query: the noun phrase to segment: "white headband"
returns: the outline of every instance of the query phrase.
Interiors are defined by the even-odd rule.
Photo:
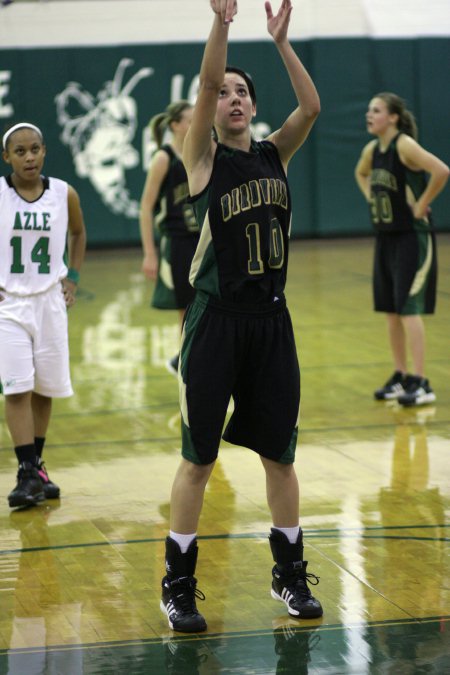
[[[18,123],[12,127],[8,130],[6,132],[3,136],[2,142],[3,146],[3,149],[6,149],[6,144],[8,139],[10,135],[16,131],[21,128],[28,128],[33,130],[37,132],[43,140],[43,135],[40,129],[36,126],[32,124],[28,123]]]

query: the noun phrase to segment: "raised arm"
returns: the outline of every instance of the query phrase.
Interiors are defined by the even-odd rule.
[[[212,132],[219,93],[223,84],[227,57],[227,52],[229,25],[237,11],[237,0],[210,0],[211,7],[215,15],[212,28],[206,44],[200,71],[198,96],[194,107],[192,121],[184,142],[183,161],[188,177],[190,194],[194,195],[200,192],[207,184],[211,174],[215,149],[215,144],[212,139]]]
[[[265,7],[267,19],[267,28],[274,41],[286,68],[299,105],[289,116],[280,129],[272,133],[269,138],[277,147],[283,164],[286,168],[290,159],[306,139],[320,111],[320,99],[314,83],[292,47],[287,37],[292,7],[291,0],[283,0],[277,15],[273,14],[270,2],[265,2]]]

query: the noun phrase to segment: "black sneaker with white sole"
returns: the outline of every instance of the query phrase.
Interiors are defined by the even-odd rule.
[[[274,560],[276,563],[272,570],[272,583],[271,594],[273,598],[285,603],[291,616],[302,619],[318,618],[324,613],[321,604],[311,593],[307,583],[315,585],[319,584],[319,577],[306,572],[308,562],[303,560],[303,549],[302,530],[300,529],[296,542],[290,543],[285,534],[276,528],[272,528],[269,540]]]
[[[8,502],[10,507],[22,507],[33,506],[45,500],[44,487],[36,467],[32,464],[28,462],[24,462],[18,466],[17,481],[16,487],[12,490],[8,496]]]
[[[393,374],[381,388],[377,389],[374,393],[374,398],[377,400],[393,400],[398,398],[405,393],[405,382],[407,377],[401,371],[395,371]]]
[[[205,619],[198,611],[196,605],[196,598],[203,600],[205,599],[204,594],[196,587],[197,581],[195,577],[183,577],[172,579],[166,576],[162,581],[162,598],[160,604],[161,610],[167,615],[169,626],[172,630],[187,633],[192,633],[203,632],[208,628]]]
[[[418,376],[410,376],[412,375],[406,377],[406,385],[404,394],[398,397],[398,403],[406,407],[413,406],[418,406],[432,403],[436,400],[436,396],[431,387],[428,379]]]
[[[208,628],[205,619],[198,611],[196,605],[196,599],[204,600],[205,596],[197,587],[197,581],[194,575],[198,553],[198,548],[196,538],[192,541],[186,552],[182,553],[178,543],[170,537],[166,537],[166,553],[165,558],[167,575],[162,579],[162,596],[160,604],[161,610],[167,615],[169,626],[173,630],[186,633],[204,632]]]
[[[284,602],[288,609],[288,613],[292,616],[301,619],[309,619],[321,617],[324,613],[321,604],[312,594],[308,586],[308,582],[316,586],[319,582],[319,578],[313,574],[307,573],[307,561],[298,561],[281,566],[275,565],[272,571],[272,585],[271,594],[274,599]]]

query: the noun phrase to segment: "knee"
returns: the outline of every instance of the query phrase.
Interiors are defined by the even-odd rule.
[[[52,401],[52,398],[41,394],[36,393],[38,392],[33,392],[32,395],[33,400],[47,404]]]
[[[31,400],[31,391],[26,392],[8,394],[5,394],[5,401],[7,405],[14,406],[19,406]]]
[[[193,463],[183,459],[182,463],[180,467],[180,472],[185,480],[194,486],[206,484],[212,471],[214,466],[214,462],[207,465],[201,465]]]
[[[295,469],[293,463],[286,464],[267,459],[261,456],[261,460],[267,475],[270,477],[275,476],[281,478],[288,478],[296,474]]]
[[[275,474],[279,480],[284,480],[288,481],[297,479],[296,472],[293,464],[279,464],[278,462]]]

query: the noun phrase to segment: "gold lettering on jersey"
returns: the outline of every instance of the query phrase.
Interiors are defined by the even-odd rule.
[[[261,189],[263,200],[266,205],[270,203],[270,196],[269,189],[270,183],[269,179],[260,179],[259,181]]]
[[[246,211],[250,209],[252,205],[251,202],[251,198],[250,189],[247,183],[240,186],[240,193],[241,209],[242,211]]]
[[[371,173],[371,177],[370,182],[372,186],[378,185],[381,186],[386,187],[396,192],[398,191],[398,187],[396,177],[388,171],[384,169],[373,169]]]
[[[225,223],[234,216],[258,207],[263,203],[267,205],[271,204],[278,205],[287,211],[288,205],[288,201],[286,183],[280,179],[270,178],[262,178],[258,180],[252,180],[233,189],[229,192],[222,195],[221,200],[222,218]]]
[[[258,181],[256,180],[251,180],[249,183],[250,196],[251,200],[251,204],[253,207],[257,207],[261,205],[262,199]]]
[[[50,213],[44,213],[28,212],[24,211],[21,218],[21,212],[16,212],[15,216],[13,229],[17,230],[50,231],[50,227],[48,223],[50,219]]]
[[[237,215],[241,211],[240,202],[240,192],[239,188],[234,188],[231,193],[231,205],[232,215]]]
[[[184,182],[176,186],[173,191],[173,200],[175,205],[184,202],[189,195],[188,183]]]

